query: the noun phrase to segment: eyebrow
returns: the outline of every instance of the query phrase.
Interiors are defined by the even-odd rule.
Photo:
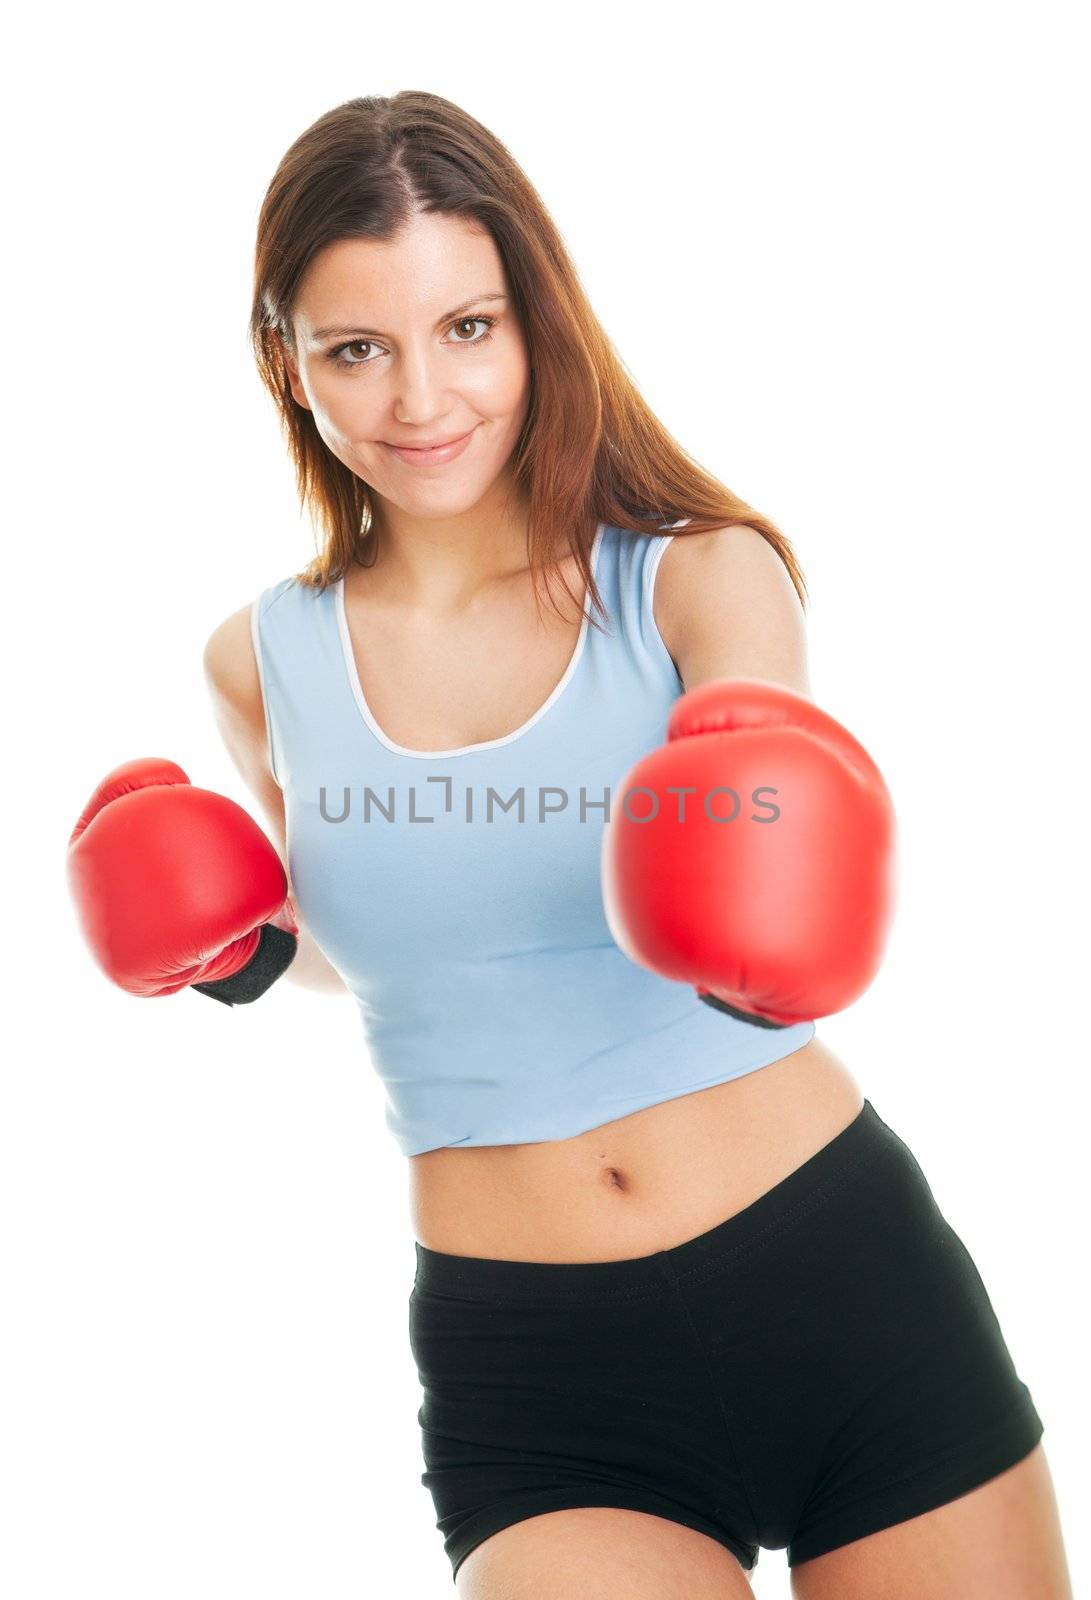
[[[329,326],[315,329],[311,337],[316,340],[323,340],[334,337],[384,336],[381,330],[359,326]],[[507,296],[500,292],[475,296],[443,314],[435,324],[436,329],[452,320],[471,307],[487,301],[506,300]]]

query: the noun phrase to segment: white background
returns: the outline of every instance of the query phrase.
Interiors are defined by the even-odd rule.
[[[63,879],[67,833],[98,778],[132,755],[170,755],[197,781],[255,808],[217,738],[200,666],[212,626],[313,554],[272,409],[251,365],[245,335],[254,229],[262,194],[285,147],[321,113],[350,96],[419,87],[455,99],[506,142],[555,216],[601,320],[649,401],[685,448],[792,537],[810,581],[813,693],[869,746],[888,778],[901,820],[902,901],[884,971],[856,1007],[819,1025],[880,1113],[910,1145],[986,1281],[1014,1359],[1041,1412],[1077,1593],[1091,1566],[1079,1481],[1086,1461],[1087,995],[1087,450],[1086,55],[1077,47],[1075,6],[789,5],[342,7],[53,8],[15,34],[6,74],[6,569],[8,1041],[0,1121],[2,1590],[16,1600],[109,1593],[113,1600],[271,1600],[454,1592],[419,1461],[418,1388],[405,1325],[414,1264],[404,1161],[389,1139],[351,1001],[280,983],[261,1005],[231,1011],[193,995],[139,1002],[107,984],[81,942]],[[784,1552],[763,1551],[753,1586],[762,1600],[789,1594]]]

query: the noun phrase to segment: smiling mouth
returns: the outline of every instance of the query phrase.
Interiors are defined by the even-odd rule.
[[[467,449],[477,430],[478,425],[471,429],[443,443],[428,447],[412,446],[400,446],[386,443],[386,446],[406,464],[422,466],[440,466],[456,459]]]
[[[468,435],[471,430],[466,430],[463,434],[452,436],[446,439],[430,441],[426,443],[400,444],[389,442],[391,448],[398,449],[420,451],[425,451],[442,448],[446,446],[457,442]]]

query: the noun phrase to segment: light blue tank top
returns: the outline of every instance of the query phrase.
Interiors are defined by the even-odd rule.
[[[607,613],[603,634],[585,618],[568,667],[548,699],[521,727],[505,737],[442,751],[409,751],[385,735],[369,709],[356,672],[340,582],[319,591],[286,578],[260,593],[251,612],[273,772],[284,793],[289,868],[296,901],[307,928],[357,1001],[370,1058],[386,1089],[386,1124],[406,1156],[444,1147],[562,1140],[644,1108],[741,1076],[801,1048],[815,1033],[813,1021],[774,1031],[738,1020],[701,1002],[690,985],[662,977],[629,960],[609,934],[600,894],[600,852],[607,804],[620,805],[623,780],[633,763],[663,742],[671,706],[685,688],[653,618],[654,575],[673,534],[651,537],[599,524],[591,562]]]

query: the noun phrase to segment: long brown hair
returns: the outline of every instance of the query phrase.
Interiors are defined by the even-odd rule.
[[[261,377],[277,406],[295,469],[300,501],[325,536],[319,553],[298,578],[318,589],[338,580],[351,562],[371,565],[365,547],[375,524],[368,486],[325,447],[310,411],[292,396],[283,350],[294,353],[293,308],[304,272],[319,250],[345,237],[388,241],[419,210],[475,220],[493,236],[527,340],[532,385],[527,417],[512,457],[512,486],[528,507],[528,561],[535,580],[546,574],[563,528],[594,609],[606,615],[589,563],[598,522],[638,534],[653,535],[686,519],[681,536],[743,523],[755,529],[778,551],[805,606],[806,584],[792,547],[781,530],[688,456],[644,401],[591,308],[559,232],[534,188],[501,141],[465,111],[437,94],[407,89],[392,96],[354,97],[323,115],[296,139],[281,160],[263,199],[257,229],[250,339]]]

